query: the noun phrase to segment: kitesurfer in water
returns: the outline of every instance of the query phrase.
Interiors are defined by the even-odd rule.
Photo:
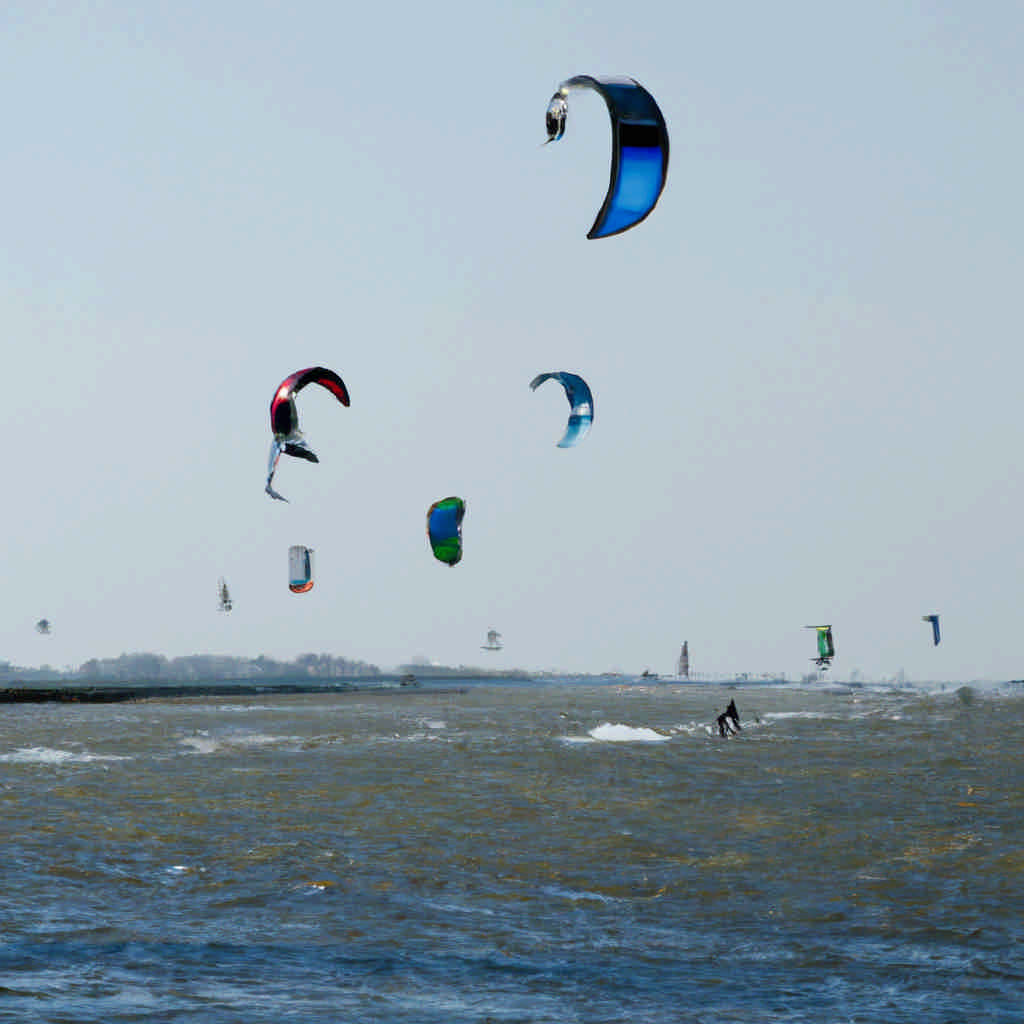
[[[738,711],[732,699],[724,712],[717,716],[717,724],[720,737],[725,737],[733,735],[741,730]]]

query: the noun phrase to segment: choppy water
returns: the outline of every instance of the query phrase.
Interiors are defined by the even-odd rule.
[[[464,694],[415,693],[164,701],[112,706],[10,706],[0,721],[0,825],[4,860],[0,901],[0,1020],[88,1022],[159,1021],[620,1022],[1019,1022],[1024,1004],[1024,695],[978,691],[821,693],[794,688],[568,685],[472,686]],[[706,728],[734,696],[746,728],[725,741]]]

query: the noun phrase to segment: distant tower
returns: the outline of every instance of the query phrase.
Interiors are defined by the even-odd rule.
[[[678,661],[678,669],[677,673],[680,678],[689,679],[689,665],[688,642],[683,642]]]

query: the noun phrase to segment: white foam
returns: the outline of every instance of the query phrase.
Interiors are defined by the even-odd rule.
[[[207,736],[194,736],[190,737],[186,737],[181,740],[182,745],[192,748],[196,753],[205,754],[210,754],[219,749],[221,745],[219,741]]]
[[[668,740],[670,736],[646,727],[634,727],[618,723],[605,723],[589,731],[589,735],[593,740],[609,742],[662,742]]]
[[[180,738],[181,745],[191,748],[197,754],[211,754],[226,748],[244,748],[301,742],[301,737],[270,735],[259,733],[235,733],[215,738],[206,733],[200,733],[196,735]]]
[[[329,881],[313,881],[296,884],[293,888],[296,891],[308,896],[313,896],[326,891],[334,884]]]
[[[588,901],[594,901],[604,903],[613,903],[624,902],[621,898],[609,896],[601,893],[585,890],[578,890],[555,886],[544,886],[541,890],[544,894],[563,898],[573,902]]]
[[[28,747],[18,749],[8,754],[0,755],[0,762],[28,764],[46,764],[55,765],[127,760],[131,758],[115,755],[105,755],[93,754],[82,751],[73,751],[42,747]]]
[[[763,721],[767,722],[788,719],[823,719],[829,717],[834,717],[821,712],[809,711],[787,711],[785,712],[766,712],[761,715]]]
[[[232,735],[227,742],[240,746],[260,746],[300,742],[301,738],[297,736],[281,736],[256,733],[248,734]]]
[[[386,740],[399,743],[420,742],[443,742],[447,743],[451,741],[445,736],[440,735],[437,731],[419,731],[404,735],[398,734],[385,738]]]
[[[687,723],[681,723],[673,727],[672,731],[677,734],[683,734],[689,736],[694,736],[711,735],[716,734],[716,730],[710,725],[706,723],[694,721]]]

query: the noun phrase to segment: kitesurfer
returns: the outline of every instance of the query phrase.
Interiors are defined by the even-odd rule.
[[[718,715],[716,719],[720,737],[725,737],[733,735],[741,730],[738,711],[732,699],[724,712]]]

